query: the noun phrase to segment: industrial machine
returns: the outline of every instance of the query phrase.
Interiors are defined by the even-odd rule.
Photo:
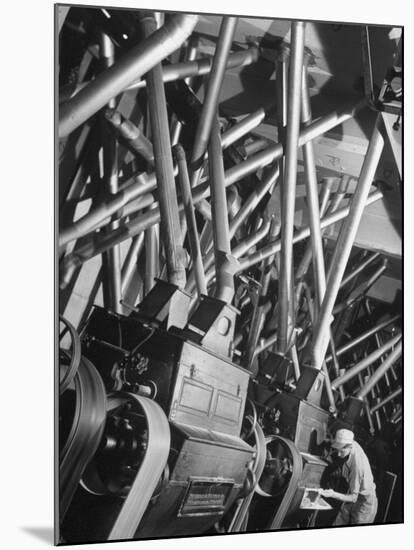
[[[335,506],[317,511],[305,501],[310,490],[338,484],[328,442],[338,427],[351,427],[370,453],[377,479],[383,479],[380,522],[389,519],[392,498],[393,521],[399,521],[400,435],[402,413],[400,251],[402,92],[402,39],[396,29],[338,25],[83,7],[57,6],[59,105],[58,116],[59,194],[58,268],[60,293],[58,395],[59,413],[57,542],[72,543],[310,527],[331,524]],[[339,65],[327,57],[337,54],[342,61]]]

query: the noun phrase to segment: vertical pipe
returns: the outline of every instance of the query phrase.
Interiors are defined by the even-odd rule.
[[[306,177],[305,181],[306,185],[308,209],[309,213],[310,238],[312,250],[312,259],[315,287],[316,302],[315,318],[317,318],[318,312],[324,296],[326,287],[326,280],[323,248],[320,225],[320,216],[319,205],[318,186],[313,145],[312,141],[308,141],[303,147],[304,164]],[[302,93],[301,97],[302,111],[302,123],[307,127],[312,121],[312,116],[310,102],[308,83],[308,69],[309,55],[305,55],[302,79]]]
[[[305,22],[292,22],[291,40],[292,44],[291,51],[288,90],[289,98],[287,124],[285,170],[282,191],[282,211],[281,242],[279,292],[278,346],[280,352],[285,353],[288,342],[289,334],[290,309],[292,305],[292,282],[294,217],[296,186],[298,143],[299,138],[301,83],[302,79],[304,46]]]
[[[333,393],[333,388],[332,388],[328,370],[325,360],[322,365],[322,370],[324,374],[324,379],[325,387],[329,404],[329,409],[331,413],[335,413],[336,411],[335,399]],[[305,282],[304,284],[305,292],[307,300],[310,318],[313,324],[315,317],[315,301],[312,300],[309,287]]]
[[[212,221],[215,250],[219,250],[227,254],[231,253],[229,224],[228,219],[226,192],[225,188],[223,160],[220,137],[220,128],[217,116],[213,123],[211,131],[209,149],[209,162],[211,195],[211,199],[213,216]]]
[[[146,74],[148,100],[153,141],[155,168],[159,193],[159,202],[161,218],[161,234],[165,253],[168,281],[182,289],[185,285],[186,279],[184,260],[184,252],[181,245],[181,230],[179,220],[178,204],[175,187],[174,172],[169,131],[165,93],[162,77],[162,66],[159,62]],[[142,25],[146,39],[156,31],[156,23],[154,17],[147,14],[142,20]]]
[[[288,72],[289,50],[287,44],[283,43],[280,48],[276,63],[276,117],[278,137],[278,142],[282,144],[285,150],[286,144],[287,107],[288,103]],[[284,156],[279,161],[279,165],[281,180],[284,181]]]
[[[150,290],[154,287],[156,281],[155,280],[159,273],[159,254],[158,225],[153,225],[146,230],[144,239],[145,247],[145,270],[144,291],[144,295],[148,294]]]
[[[131,244],[126,257],[122,266],[121,274],[122,286],[122,293],[124,294],[126,290],[133,272],[135,268],[138,257],[143,247],[144,243],[144,233],[140,233],[139,235],[135,236],[132,240]]]
[[[192,187],[196,186],[199,180],[204,156],[207,149],[210,134],[214,118],[216,114],[219,99],[219,95],[227,63],[227,61],[238,19],[234,17],[223,17],[215,53],[207,86],[200,118],[197,126],[191,160],[191,183]]]
[[[192,258],[198,295],[199,297],[207,294],[207,289],[199,239],[195,216],[194,207],[191,192],[190,180],[189,179],[185,154],[184,150],[181,145],[174,146],[174,154],[178,167],[178,176],[181,192],[182,200],[184,207],[188,231],[188,236]]]
[[[229,260],[231,256],[231,250],[229,226],[224,175],[224,170],[220,136],[220,128],[217,115],[212,124],[208,154],[210,178],[213,236],[215,256],[216,274],[216,297],[230,304],[234,294],[234,283],[233,274],[230,269]]]
[[[293,366],[294,370],[295,376],[296,381],[299,380],[301,374],[300,369],[299,361],[296,348],[296,347],[295,343],[290,349],[290,353]]]
[[[320,228],[320,216],[317,178],[313,145],[311,140],[304,145],[303,150],[306,179],[305,181],[306,185],[309,214],[310,238],[311,244],[315,291],[314,319],[318,317],[319,311],[326,289],[326,279],[323,247],[322,240],[322,232]],[[310,126],[312,119],[308,81],[308,69],[309,55],[305,55],[302,77],[302,94],[301,98],[302,114],[302,121],[305,126]],[[331,409],[336,410],[334,402],[328,369],[325,362],[322,367],[325,373],[325,383]],[[339,366],[335,352],[334,344],[332,334],[330,334],[330,340],[335,369],[338,374]]]
[[[105,306],[115,312],[122,313],[121,275],[120,250],[120,246],[116,245],[102,255],[103,267],[103,280],[104,298]],[[103,154],[104,172],[104,184],[108,193],[112,195],[116,194],[119,190],[118,179],[118,141],[105,123],[103,130],[104,136]],[[102,32],[101,37],[101,55],[105,69],[109,67],[114,63],[115,50],[114,45],[110,38]],[[107,106],[110,108],[115,108],[115,99],[111,99]],[[118,222],[113,222],[110,226],[108,230],[115,229],[119,226]]]
[[[396,346],[394,350],[390,353],[382,363],[376,370],[365,386],[358,392],[357,397],[363,399],[371,390],[383,376],[386,371],[398,360],[401,355],[402,351],[402,344],[400,341]]]
[[[264,301],[269,289],[269,285],[271,277],[271,268],[274,260],[274,256],[272,256],[263,261],[261,278],[260,283],[260,290],[257,297],[257,300],[254,306],[249,333],[246,349],[247,353],[244,359],[244,367],[248,370],[252,370],[253,362],[260,333],[263,326],[264,318]],[[276,239],[280,231],[280,222],[277,218],[273,217],[271,223],[269,234],[269,241]]]
[[[240,209],[229,224],[230,239],[233,239],[237,231],[248,217],[254,210],[265,195],[273,186],[276,182],[279,175],[279,167],[275,165],[257,188],[253,190]],[[211,225],[208,221],[208,223],[200,238],[200,243],[201,249],[204,253],[203,264],[205,272],[212,265],[214,257],[214,251],[208,249],[207,242],[211,240],[210,229],[211,231]],[[186,290],[190,292],[194,289],[194,278],[190,275],[187,285]]]
[[[349,215],[343,224],[340,231],[329,271],[326,290],[313,340],[312,361],[315,368],[320,369],[324,359],[329,339],[329,330],[333,309],[340,285],[359,225],[370,189],[384,145],[384,141],[379,128],[381,114],[378,114],[374,129],[364,161],[355,193],[351,203]]]
[[[302,259],[300,262],[295,275],[296,280],[300,281],[306,274],[309,268],[309,266],[312,260],[312,246],[309,242],[306,248]],[[329,197],[331,193],[331,190],[333,182],[333,178],[324,178],[324,184],[322,187],[320,195],[320,217],[323,217],[327,210]],[[321,236],[325,232],[321,229]]]
[[[173,146],[178,144],[180,137],[182,129],[182,123],[176,118],[174,118],[171,127],[171,142]],[[186,52],[186,61],[191,61],[196,59],[198,50],[198,37],[194,38],[196,39],[190,38],[188,46]],[[184,80],[187,85],[190,86],[193,79],[193,77],[188,77],[184,79]]]

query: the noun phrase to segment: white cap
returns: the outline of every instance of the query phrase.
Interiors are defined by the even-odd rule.
[[[354,440],[354,434],[351,430],[345,429],[340,429],[335,433],[335,438],[332,443],[332,447],[337,449],[351,444]]]

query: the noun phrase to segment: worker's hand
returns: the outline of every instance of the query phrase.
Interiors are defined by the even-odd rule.
[[[333,489],[322,489],[320,493],[321,495],[322,496],[328,498],[333,498],[335,494],[335,490],[334,492]]]

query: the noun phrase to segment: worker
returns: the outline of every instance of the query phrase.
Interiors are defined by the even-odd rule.
[[[332,489],[326,489],[322,490],[321,495],[327,498],[332,498],[343,502],[333,525],[337,526],[342,525],[369,524],[373,523],[377,512],[377,505],[378,505],[373,477],[370,465],[367,457],[360,445],[354,439],[354,433],[348,429],[339,429],[336,433],[334,439],[331,444],[332,449],[336,450],[338,457],[344,459],[342,470],[342,475],[348,483],[348,490],[347,494],[337,492]]]

